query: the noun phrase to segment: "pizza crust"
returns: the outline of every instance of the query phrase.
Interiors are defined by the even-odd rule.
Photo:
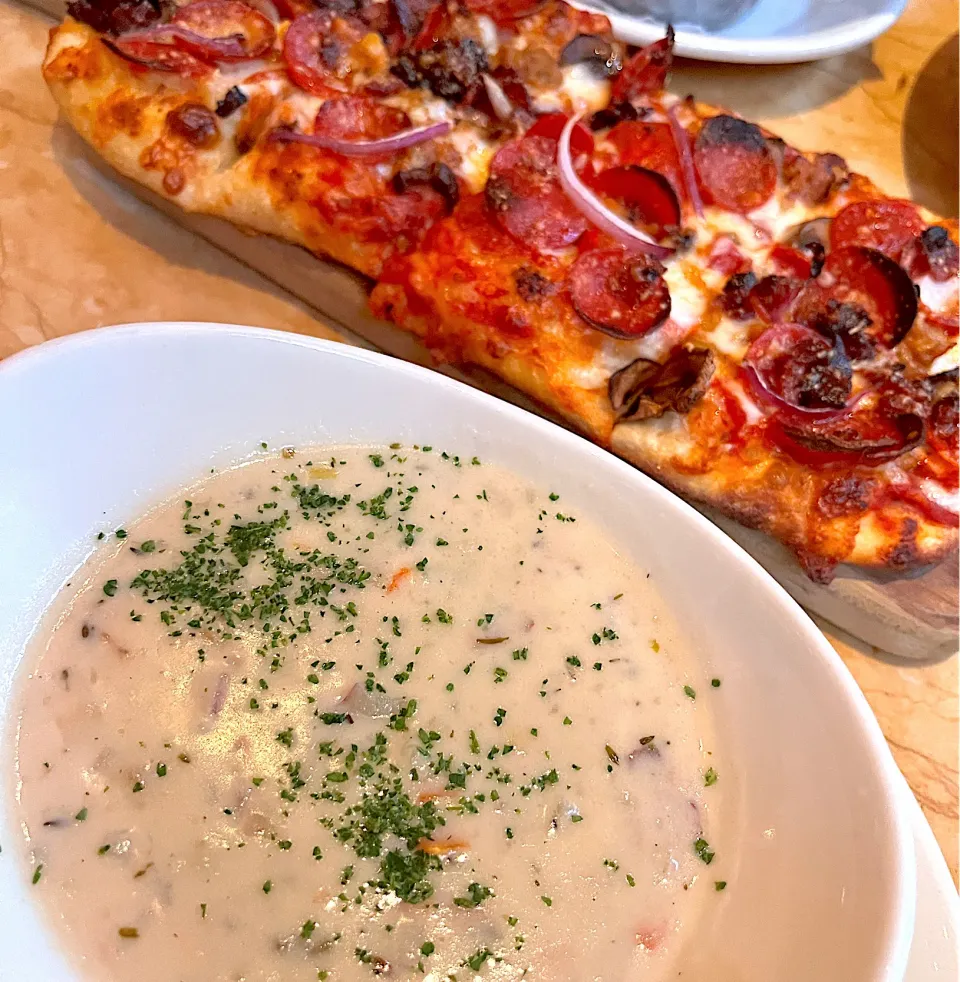
[[[164,126],[168,112],[198,98],[190,82],[171,74],[158,86],[155,73],[137,72],[123,59],[111,52],[92,29],[69,18],[53,30],[43,66],[44,78],[69,124],[102,158],[120,173],[175,203],[185,211],[213,215],[250,231],[280,238],[347,265],[371,277],[378,275],[392,244],[364,242],[330,224],[302,197],[317,180],[306,165],[297,170],[304,157],[298,147],[279,147],[261,142],[244,155],[237,153],[229,134],[229,122],[220,122],[225,135],[213,149],[196,150],[170,140]],[[169,175],[178,170],[183,186],[174,192]]]
[[[611,447],[614,453],[646,472],[679,495],[714,508],[745,526],[764,532],[798,552],[810,546],[806,518],[815,504],[813,489],[793,482],[779,488],[768,483],[763,463],[752,470],[740,469],[736,485],[726,484],[714,473],[685,473],[669,463],[672,453],[682,456],[686,448],[682,418],[670,412],[658,420],[620,423],[612,430]],[[850,547],[837,561],[858,566],[904,571],[940,562],[958,549],[958,530],[930,523],[910,507],[893,502],[885,504],[881,513],[869,510],[856,518],[856,532]],[[829,538],[831,524],[818,515],[818,527],[823,525],[825,538]]]

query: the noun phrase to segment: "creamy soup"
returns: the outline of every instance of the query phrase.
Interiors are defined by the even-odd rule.
[[[18,696],[16,816],[24,829],[32,889],[89,979],[182,982],[356,979],[627,980],[664,978],[703,910],[718,902],[723,847],[711,836],[723,768],[715,758],[709,703],[721,680],[697,675],[646,571],[629,560],[556,489],[535,489],[504,470],[430,449],[355,448],[281,452],[214,476],[126,528],[109,532],[25,660]]]

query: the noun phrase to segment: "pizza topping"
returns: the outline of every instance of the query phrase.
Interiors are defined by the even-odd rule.
[[[707,390],[715,369],[715,355],[709,350],[680,348],[671,353],[667,361],[663,364],[639,358],[614,374],[609,380],[608,395],[617,420],[622,422],[660,417],[667,411],[688,412]]]
[[[699,189],[693,153],[690,142],[689,135],[678,118],[675,105],[668,108],[668,116],[671,134],[680,166],[685,191],[696,215],[701,218],[703,214],[703,204]]]
[[[818,511],[825,517],[831,519],[862,514],[870,505],[873,493],[877,482],[869,477],[853,474],[832,478],[823,487],[818,497],[816,506]]]
[[[922,442],[924,432],[923,419],[913,414],[888,415],[874,411],[846,413],[834,418],[801,422],[775,417],[768,427],[768,433],[774,443],[803,465],[814,468],[834,466],[874,465],[895,459]]]
[[[514,272],[514,279],[518,293],[523,300],[532,303],[538,303],[555,292],[555,286],[551,281],[535,270],[529,267],[521,267]]]
[[[901,257],[901,263],[915,280],[929,275],[935,282],[946,282],[957,276],[960,269],[960,252],[957,245],[950,237],[948,230],[941,226],[931,226],[904,247]]]
[[[249,60],[261,56],[272,47],[276,35],[275,28],[268,18],[240,0],[197,0],[178,9],[171,21],[164,29],[175,30],[174,39],[176,44],[200,58],[213,61],[228,62]]]
[[[193,103],[187,103],[167,113],[166,126],[171,132],[187,141],[192,146],[203,149],[212,148],[218,141],[220,136],[219,129],[214,113],[204,105]]]
[[[949,460],[955,462],[958,454],[958,430],[960,430],[960,398],[955,390],[938,399],[931,409],[928,421],[928,439],[933,449]]]
[[[127,36],[112,40],[101,38],[104,45],[120,57],[145,69],[153,71],[175,73],[183,76],[196,78],[205,76],[211,73],[213,69],[210,65],[186,51],[167,43],[143,39],[139,37]]]
[[[417,36],[422,29],[429,15],[437,6],[434,0],[390,0],[390,6],[403,35],[408,40],[412,39]]]
[[[871,334],[889,349],[896,346],[904,337],[916,319],[918,308],[916,288],[902,267],[883,253],[874,249],[848,245],[830,253],[819,278],[809,284],[810,296],[807,300],[819,297],[821,306],[827,300],[836,300],[842,303],[855,303],[866,311],[872,320]]]
[[[804,313],[802,305],[798,305],[795,314],[800,322],[813,328],[830,339],[837,337],[842,341],[845,350],[852,361],[857,362],[868,361],[877,355],[877,344],[869,332],[872,322],[870,317],[864,309],[855,303],[841,303],[835,300],[828,300],[825,305],[816,305],[809,315]]]
[[[670,254],[671,250],[659,245],[646,233],[630,224],[606,206],[580,178],[574,167],[571,152],[572,133],[579,121],[579,115],[568,119],[557,147],[560,182],[570,201],[592,224],[631,250],[662,258]]]
[[[427,125],[404,130],[385,137],[368,140],[359,139],[355,140],[326,135],[322,133],[306,134],[284,127],[272,131],[271,138],[279,142],[288,143],[298,143],[329,150],[346,156],[365,157],[378,157],[390,155],[408,147],[437,138],[449,132],[452,127],[450,122],[441,121]]]
[[[830,242],[832,249],[836,250],[851,246],[863,247],[877,250],[893,260],[898,260],[905,246],[923,231],[924,226],[917,209],[911,202],[881,199],[854,202],[846,206],[834,217],[830,232]]]
[[[735,320],[743,321],[752,319],[755,315],[754,309],[749,301],[751,291],[757,282],[757,276],[751,271],[747,271],[733,274],[725,285],[719,300],[720,305],[725,314]]]
[[[579,34],[563,48],[560,57],[560,65],[588,64],[598,77],[609,77],[621,71],[622,64],[619,52],[609,39],[596,35]]]
[[[481,73],[487,72],[488,66],[486,55],[480,44],[471,38],[461,38],[456,40],[443,40],[426,50],[417,52],[413,58],[414,75],[418,80],[418,84],[426,84],[436,95],[453,102],[461,102],[481,84]]]
[[[803,281],[791,276],[769,275],[759,280],[752,288],[748,298],[750,307],[760,319],[772,324],[781,322],[786,318],[803,287]]]
[[[493,158],[490,165],[490,176],[486,186],[486,202],[503,228],[519,241],[541,251],[561,249],[574,243],[587,228],[587,222],[563,191],[556,166],[557,144],[551,139],[541,136],[528,137],[505,144]]]
[[[830,243],[830,229],[833,219],[823,216],[812,219],[795,226],[786,233],[786,242],[789,246],[799,249],[806,249],[816,244],[825,253]]]
[[[363,43],[369,32],[363,23],[350,16],[340,16],[329,10],[315,10],[297,17],[289,26],[283,39],[283,55],[291,78],[298,87],[313,94],[324,96],[356,86],[359,73],[354,72],[354,57],[363,51]]]
[[[508,22],[532,15],[545,5],[546,0],[466,0],[466,7],[475,13],[488,16],[498,23]]]
[[[796,418],[796,410],[826,410],[834,416],[837,409],[846,409],[852,386],[851,366],[841,343],[831,343],[812,329],[793,324],[780,324],[766,330],[751,345],[744,359],[744,371],[755,394],[781,411],[785,417]]]
[[[646,95],[662,91],[665,87],[667,75],[672,64],[672,54],[674,42],[674,33],[672,28],[668,28],[667,35],[662,39],[639,50],[627,61],[613,83],[611,91],[611,99],[612,103],[637,100]]]
[[[447,205],[448,211],[452,211],[458,202],[460,194],[459,183],[456,176],[449,166],[443,163],[436,162],[428,166],[414,168],[398,172],[393,179],[394,189],[401,194],[407,192],[411,187],[424,185],[439,193]]]
[[[670,293],[662,274],[663,268],[654,258],[628,253],[618,249],[588,251],[578,259],[569,272],[569,286],[574,310],[592,327],[618,338],[633,339],[643,336],[667,319],[671,309]]]
[[[101,34],[119,35],[131,31],[141,30],[154,24],[162,18],[162,9],[159,0],[72,0],[67,6],[67,13],[76,20],[88,25]]]
[[[217,116],[223,118],[227,118],[248,101],[247,97],[238,86],[233,86],[217,103],[215,110]]]
[[[560,140],[568,119],[566,114],[558,112],[540,115],[535,122],[527,132],[525,136],[544,136],[556,141]],[[572,130],[570,142],[572,152],[577,155],[585,154],[590,155],[594,150],[594,141],[593,137],[583,124],[578,122]]]
[[[632,166],[614,167],[600,173],[593,181],[593,186],[606,197],[613,199],[625,207],[627,217],[631,223],[640,225],[654,237],[661,238],[670,230],[677,230],[681,220],[680,204],[670,182],[657,172],[642,167]]]
[[[773,195],[777,182],[777,170],[775,160],[766,140],[758,127],[741,119],[727,115],[717,115],[706,121],[698,134],[693,153],[696,170],[701,186],[712,203],[732,211],[749,212],[763,205]]]
[[[625,101],[612,102],[606,107],[596,112],[591,116],[589,126],[592,131],[611,128],[624,121],[635,121],[641,119],[648,111],[644,109],[639,109],[629,102]]]
[[[792,148],[784,147],[781,174],[788,197],[797,199],[803,203],[812,206],[824,203],[838,190],[846,185],[849,181],[850,174],[848,165],[840,156],[831,153],[815,154],[812,162]]]

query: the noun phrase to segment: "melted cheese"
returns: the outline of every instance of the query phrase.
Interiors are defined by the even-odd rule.
[[[671,318],[684,328],[691,328],[702,319],[706,304],[706,296],[686,277],[685,262],[675,262],[668,266],[664,275],[671,297]]]
[[[955,513],[960,513],[960,490],[948,490],[942,487],[939,483],[929,479],[925,479],[919,482],[920,487],[925,496],[938,506]]]
[[[732,320],[724,317],[709,334],[710,343],[721,353],[739,362],[745,355],[750,343],[747,335],[746,324]]]

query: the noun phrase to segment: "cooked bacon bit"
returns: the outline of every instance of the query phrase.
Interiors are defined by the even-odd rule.
[[[521,267],[514,272],[514,278],[518,293],[526,302],[538,303],[555,292],[555,285],[548,279],[535,270],[529,267]]]
[[[469,851],[470,845],[468,841],[453,839],[449,839],[441,841],[437,841],[421,838],[416,847],[417,851],[425,853],[429,855],[441,857],[462,852]]]
[[[412,187],[418,185],[430,187],[444,198],[449,211],[453,210],[459,200],[460,192],[459,182],[453,170],[446,163],[436,162],[428,166],[414,168],[398,172],[393,179],[394,189],[399,193],[404,193]]]
[[[234,112],[248,101],[247,96],[242,92],[238,86],[234,86],[226,92],[222,99],[218,101],[215,109],[216,115],[221,118],[227,118]]]
[[[751,271],[735,274],[728,280],[718,301],[724,313],[736,320],[751,320],[754,316],[754,311],[749,301],[749,294],[757,282],[757,276]]]
[[[411,571],[410,567],[402,567],[395,573],[394,573],[387,588],[387,594],[392,593],[398,589],[406,577],[410,575]]]
[[[162,11],[159,0],[74,0],[67,5],[68,14],[75,19],[90,26],[99,33],[117,35],[127,32],[148,27],[161,19]]]
[[[920,554],[917,543],[918,522],[911,518],[905,518],[900,528],[900,538],[896,545],[891,549],[886,558],[887,564],[895,569],[908,569],[916,564]]]
[[[838,477],[828,482],[820,492],[816,505],[818,511],[827,518],[834,518],[862,514],[870,505],[876,482],[870,478],[852,474]]]
[[[812,162],[792,148],[785,149],[781,175],[789,197],[796,198],[808,205],[816,205],[824,203],[838,190],[845,186],[849,181],[850,174],[848,165],[840,156],[831,153],[814,155]]]
[[[591,116],[589,125],[591,130],[595,131],[610,128],[621,122],[640,120],[651,112],[646,108],[639,109],[629,102],[624,101],[614,103],[598,111]]]
[[[416,77],[424,82],[437,95],[452,102],[462,102],[474,87],[481,84],[480,75],[488,69],[486,54],[480,44],[470,38],[463,38],[456,41],[444,39],[426,51],[419,52],[414,58]]]
[[[795,553],[799,564],[810,580],[819,585],[828,586],[835,579],[838,560],[817,554],[805,549],[797,549]]]
[[[960,252],[957,245],[950,237],[948,230],[941,226],[931,226],[905,246],[901,258],[901,264],[915,280],[927,275],[937,282],[945,282],[957,276],[960,265]]]
[[[830,300],[823,306],[808,312],[804,307],[797,317],[798,322],[806,324],[828,337],[839,337],[843,344],[845,350],[852,361],[864,361],[872,359],[876,354],[878,346],[868,331],[872,321],[866,311],[855,303],[841,303],[835,300]]]
[[[177,195],[182,191],[186,183],[186,179],[184,173],[178,168],[173,168],[165,173],[162,183],[164,190],[171,195]]]
[[[219,129],[214,113],[205,106],[195,103],[186,103],[168,113],[166,120],[166,126],[170,132],[182,138],[195,147],[202,149],[209,149],[219,141]]]

